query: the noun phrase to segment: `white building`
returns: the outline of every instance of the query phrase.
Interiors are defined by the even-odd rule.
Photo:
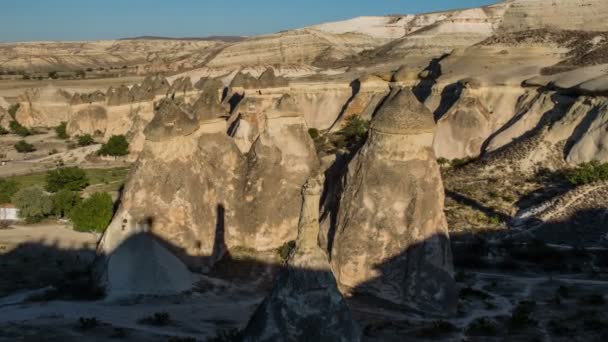
[[[14,206],[10,204],[0,204],[0,221],[16,221],[20,220],[19,215],[19,210]]]

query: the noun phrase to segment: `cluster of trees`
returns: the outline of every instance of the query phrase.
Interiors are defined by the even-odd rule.
[[[106,144],[104,144],[98,152],[99,155],[104,156],[113,156],[115,157],[128,155],[129,151],[129,143],[124,135],[112,136]]]
[[[0,180],[0,202],[12,202],[20,211],[19,215],[28,223],[38,222],[48,217],[69,218],[72,222],[75,230],[86,232],[103,232],[110,222],[114,211],[114,203],[110,195],[104,192],[98,192],[85,199],[80,196],[80,191],[87,187],[89,183],[85,170],[75,167],[67,167],[48,172],[46,176],[46,183],[44,188],[36,186],[19,189],[19,184],[14,181]]]

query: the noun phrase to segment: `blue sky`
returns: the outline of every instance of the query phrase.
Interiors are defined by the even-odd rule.
[[[418,13],[456,8],[473,7],[493,3],[497,0],[289,0],[77,0],[3,0],[0,16],[0,41],[106,39],[148,35],[183,37],[218,35],[255,35],[365,15],[382,15],[400,13]]]

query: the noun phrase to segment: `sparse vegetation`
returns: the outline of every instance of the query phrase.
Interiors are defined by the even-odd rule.
[[[98,193],[100,192],[94,194],[89,198],[81,202],[73,208],[69,215],[75,230],[83,232],[103,232],[109,224],[113,216],[114,204],[110,195],[106,193]]]
[[[427,337],[431,338],[452,333],[459,331],[459,330],[456,326],[449,322],[441,320],[433,322],[431,326],[421,329],[417,334],[418,336],[423,337]]]
[[[147,325],[158,326],[166,326],[171,324],[172,322],[170,314],[166,312],[157,312],[149,316],[147,316],[139,320],[138,323]]]
[[[208,339],[207,338],[207,342],[238,342],[242,340],[243,336],[242,332],[237,329],[232,329],[228,330],[224,330],[220,331],[217,335]]]
[[[50,192],[57,192],[62,190],[79,191],[83,189],[89,185],[89,181],[85,172],[85,171],[77,167],[66,167],[47,172],[45,189]]]
[[[518,305],[514,310],[510,319],[509,325],[512,330],[519,330],[528,327],[537,325],[537,321],[536,321],[530,317],[536,307],[536,302],[530,301],[521,301]]]
[[[57,138],[62,139],[69,139],[69,135],[67,133],[67,123],[65,122],[61,122],[61,124],[55,128],[55,130]]]
[[[5,135],[10,133],[10,131],[1,126],[0,127],[0,135]]]
[[[113,157],[124,156],[129,153],[128,147],[129,149],[129,143],[124,135],[119,135],[117,136],[112,136],[107,143],[103,145],[101,149],[98,152],[99,155],[106,156],[115,156]]]
[[[39,222],[47,216],[51,214],[53,209],[53,203],[50,197],[39,187],[30,187],[19,190],[13,197],[11,202],[20,210],[19,214],[26,222],[31,223]]]
[[[78,321],[80,330],[91,330],[95,328],[100,325],[100,321],[97,318],[93,317],[80,317]]]
[[[36,151],[36,149],[33,145],[28,143],[24,140],[21,140],[14,145],[15,150],[20,153],[30,153]]]
[[[498,334],[498,329],[497,324],[493,321],[487,318],[478,318],[469,324],[466,331],[467,335],[478,336],[494,336]]]
[[[578,186],[593,183],[599,181],[608,181],[608,163],[604,163],[602,164],[596,161],[591,161],[593,162],[585,163],[580,165],[576,168],[566,173],[566,178],[572,185]]]
[[[20,107],[20,104],[14,104],[9,107],[8,112],[12,119],[15,120],[16,114]]]

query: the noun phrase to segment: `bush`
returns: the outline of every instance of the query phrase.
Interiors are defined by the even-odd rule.
[[[113,208],[114,204],[110,195],[106,193],[95,193],[89,198],[83,201],[73,208],[70,214],[70,219],[72,220],[75,231],[88,232],[103,232],[109,224],[113,215]]]
[[[79,191],[88,186],[88,179],[85,171],[77,167],[67,167],[65,168],[61,168],[48,172],[46,178],[46,190],[50,192],[57,192],[62,190]]]
[[[117,136],[112,136],[107,143],[103,145],[101,149],[99,150],[98,154],[104,156],[126,156],[129,152],[128,150],[129,144],[124,135],[119,135]]]
[[[14,145],[15,150],[20,153],[28,153],[36,151],[36,148],[31,144],[30,144],[23,140],[20,141]]]
[[[94,144],[95,144],[95,142],[93,138],[90,134],[84,134],[86,135],[79,136],[78,139],[78,145],[82,147],[87,146]]]
[[[90,330],[95,328],[100,325],[100,321],[97,318],[93,317],[80,317],[78,321],[79,322],[79,326],[81,330]]]
[[[19,189],[19,185],[16,181],[0,179],[0,204],[3,203],[7,203],[11,202],[11,199],[15,193],[17,193]]]
[[[145,317],[137,321],[141,324],[151,325],[156,326],[165,326],[170,325],[172,321],[169,313],[165,312],[157,312],[150,316]]]
[[[286,261],[289,257],[296,246],[296,242],[295,241],[291,241],[284,244],[276,250],[281,260]]]
[[[346,125],[342,129],[339,133],[344,139],[346,143],[349,148],[355,148],[363,144],[367,138],[368,132],[370,126],[370,122],[362,119],[356,115],[347,119]]]
[[[5,127],[0,126],[0,135],[5,135],[11,132],[9,132],[9,131],[4,128]]]
[[[67,190],[63,190],[58,192],[52,196],[53,208],[53,214],[57,216],[62,218],[67,217],[74,207],[76,207],[82,200],[79,194],[75,192]]]
[[[31,223],[39,222],[40,221],[52,213],[53,205],[51,198],[41,189],[37,187],[30,187],[19,190],[13,197],[11,202],[20,210],[19,214],[26,222]]]
[[[536,307],[536,303],[532,301],[521,301],[518,305],[514,310],[510,319],[509,324],[511,329],[515,330],[519,330],[525,328],[529,326],[536,326],[537,322],[529,316],[534,312]]]
[[[67,123],[65,122],[61,122],[61,124],[55,128],[55,133],[56,131],[57,138],[62,139],[69,139],[69,135],[67,133]]]
[[[599,181],[608,181],[608,163],[601,164],[596,161],[590,162],[579,165],[576,169],[566,173],[566,178],[571,184],[576,186],[588,184],[593,183]]]
[[[319,133],[318,129],[314,128],[310,128],[308,131],[309,134],[312,139],[315,140],[319,138],[320,137],[320,133]]]
[[[13,121],[10,121],[9,126],[11,132],[22,137],[26,137],[32,134],[32,132],[28,129],[15,120],[11,120]]]

